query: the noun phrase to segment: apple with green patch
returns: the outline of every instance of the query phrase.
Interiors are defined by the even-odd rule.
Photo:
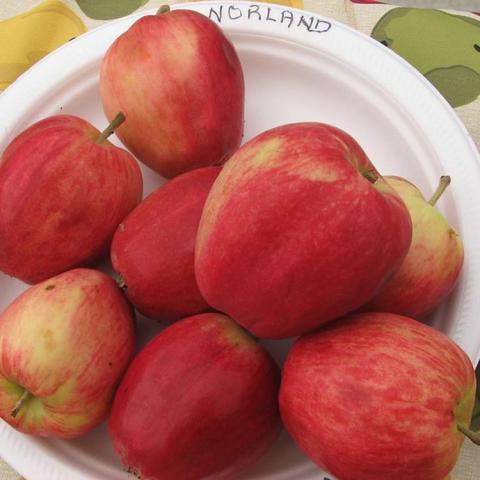
[[[330,125],[317,123],[301,123],[281,126],[260,134],[239,149],[225,165],[209,193],[201,219],[196,242],[196,276],[201,293],[211,306],[226,313],[259,337],[278,338],[300,335],[359,307],[374,296],[382,285],[400,266],[408,250],[411,239],[411,219],[404,203],[377,171],[357,142],[347,133]]]
[[[405,202],[411,216],[413,227],[412,243],[408,253],[400,268],[382,289],[377,296],[361,309],[368,311],[386,311],[416,318],[421,318],[436,308],[453,290],[462,270],[464,255],[463,243],[459,235],[446,219],[434,206],[450,182],[450,177],[442,176],[439,185],[431,199],[427,201],[417,187],[403,178],[387,176],[385,178]]]
[[[196,480],[200,479],[231,480],[257,461],[270,447],[281,429],[278,407],[279,370],[267,352],[229,317],[209,312],[183,319],[169,327],[152,340],[137,356],[131,364],[117,392],[109,422],[109,433],[115,449],[128,470],[150,480]]]
[[[134,325],[131,308],[112,279],[99,271],[87,269],[74,269],[31,287],[11,303],[0,317],[0,417],[21,432],[36,435],[69,438],[80,436],[96,426],[106,417],[111,405],[115,389],[133,354],[134,344]]]
[[[394,314],[374,312],[351,315],[299,339],[289,353],[283,370],[280,397],[280,408],[284,425],[297,443],[313,461],[341,480],[412,480],[443,480],[454,467],[465,435],[478,443],[480,435],[469,430],[476,389],[474,368],[466,353],[444,334],[412,319]]]

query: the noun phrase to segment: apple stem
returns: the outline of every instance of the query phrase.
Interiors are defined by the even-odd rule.
[[[442,176],[441,175],[439,184],[436,190],[433,195],[428,202],[430,205],[434,206],[438,200],[442,195],[451,182],[451,177],[449,176]]]
[[[113,133],[115,129],[121,125],[125,120],[125,115],[121,112],[119,112],[110,123],[105,130],[103,130],[96,141],[97,144],[101,144],[105,142],[109,136]]]
[[[121,290],[126,290],[127,286],[124,278],[119,272],[116,276],[116,281],[118,288],[123,289]]]
[[[18,414],[23,405],[32,397],[32,393],[25,389],[23,393],[15,405],[14,409],[12,410],[11,415],[14,419]]]
[[[477,445],[480,445],[480,432],[473,431],[468,428],[460,423],[457,423],[457,427],[460,432],[462,433],[474,443]]]
[[[156,13],[156,15],[160,15],[166,13],[168,13],[170,10],[170,6],[168,5],[162,5],[158,10]]]
[[[362,172],[362,176],[366,179],[371,183],[373,184],[377,181],[379,177],[378,173],[373,170],[364,170],[366,171]]]

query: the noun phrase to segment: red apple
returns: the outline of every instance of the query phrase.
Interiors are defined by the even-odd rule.
[[[175,323],[161,333],[144,348],[131,364],[116,394],[109,424],[109,433],[115,449],[130,472],[148,480],[230,480],[254,463],[267,451],[280,430],[277,400],[279,378],[278,369],[266,351],[228,317],[213,313],[193,316]]]
[[[108,252],[110,241],[116,228],[121,221],[140,201],[142,193],[142,178],[138,164],[128,152],[115,146],[108,141],[107,137],[122,119],[121,114],[102,134],[88,122],[73,116],[56,116],[47,118],[34,124],[15,138],[5,150],[0,161],[0,270],[29,283],[36,283],[73,267],[87,265]]]
[[[358,307],[373,297],[386,279],[399,267],[408,250],[411,239],[411,223],[409,213],[401,200],[378,173],[359,145],[350,135],[332,126],[318,123],[306,123],[281,126],[260,134],[237,151],[226,164],[213,186],[206,202],[197,237],[196,250],[196,273],[200,291],[211,306],[228,314],[259,337],[280,338],[302,334]]]
[[[199,291],[196,282],[194,268],[194,251],[195,239],[204,203],[211,187],[220,171],[220,167],[207,167],[183,174],[160,187],[137,206],[120,225],[113,238],[111,249],[111,256],[113,267],[121,276],[121,282],[129,299],[142,314],[154,319],[171,321],[207,310],[208,306]]]
[[[399,177],[385,177],[389,183],[401,197],[409,210],[413,226],[412,244],[407,255],[400,268],[381,290],[379,294],[364,307],[366,311],[385,311],[420,318],[435,309],[452,291],[459,277],[463,264],[464,253],[462,241],[455,229],[451,227],[445,218],[435,207],[436,202],[450,182],[450,177],[446,176],[441,179],[439,187],[433,197],[427,202],[421,192],[411,182]]]
[[[414,320],[394,314],[382,313],[365,313],[350,316],[298,340],[289,354],[283,371],[280,398],[281,415],[287,430],[311,459],[341,480],[443,480],[455,465],[464,436],[462,432],[471,435],[468,429],[475,398],[475,374],[471,362],[465,353],[444,334]]]
[[[18,430],[29,434],[70,438],[79,436],[96,426],[106,417],[112,402],[114,391],[132,356],[134,347],[134,327],[131,309],[113,280],[101,272],[88,269],[74,269],[31,287],[9,305],[0,317],[0,417]]]
[[[106,53],[102,64],[100,82],[102,100],[106,115],[109,119],[120,109],[126,114],[127,120],[118,130],[118,135],[124,144],[144,163],[162,175],[169,178],[195,168],[222,163],[239,147],[243,132],[244,100],[244,83],[242,69],[234,47],[215,23],[201,14],[187,10],[169,11],[161,8],[158,14],[141,17],[131,28],[117,39]]]

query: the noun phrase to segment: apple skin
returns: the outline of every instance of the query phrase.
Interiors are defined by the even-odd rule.
[[[468,357],[455,343],[442,333],[414,320],[396,314],[369,312],[350,316],[299,339],[289,353],[282,374],[282,384],[279,398],[282,418],[285,426],[294,439],[310,458],[340,480],[409,480],[413,479],[440,480],[446,477],[455,464],[464,436],[457,430],[456,421],[468,428],[475,399],[475,373]]]
[[[228,317],[213,312],[186,318],[170,326],[150,342],[137,356],[131,364],[116,394],[109,422],[109,433],[114,447],[125,466],[139,477],[151,480],[230,480],[257,461],[269,448],[281,429],[277,400],[279,381],[278,368],[265,350]]]
[[[193,169],[222,163],[238,148],[243,134],[244,112],[244,82],[242,68],[234,47],[215,23],[197,12],[186,10],[177,10],[166,13],[142,17],[114,42],[107,52],[102,63],[100,81],[101,95],[105,113],[110,120],[117,111],[123,111],[128,119],[118,130],[118,136],[136,157],[157,172],[168,178]]]
[[[87,269],[74,269],[31,287],[10,304],[0,317],[0,417],[21,432],[36,435],[69,438],[80,436],[96,426],[105,419],[112,403],[114,391],[133,354],[135,337],[132,310],[113,280],[99,271]],[[11,412],[25,389],[33,395],[20,409],[15,418]]]
[[[386,279],[399,267],[408,250],[411,239],[411,223],[409,214],[402,201],[381,177],[356,141],[348,134],[333,126],[317,123],[288,124],[262,133],[240,148],[226,164],[214,184],[206,201],[197,236],[195,266],[198,285],[205,299],[212,307],[226,313],[257,336],[267,338],[283,338],[302,334],[357,308],[373,297]]]
[[[128,152],[113,145],[108,140],[101,144],[94,143],[101,133],[89,123],[77,117],[65,115],[48,117],[34,124],[19,135],[8,146],[0,159],[0,270],[27,283],[36,283],[77,266],[86,266],[108,253],[109,245],[115,229],[121,221],[140,201],[142,193],[142,178],[138,164]]]
[[[195,239],[204,203],[212,185],[220,171],[220,167],[205,167],[181,175],[163,185],[151,194],[136,207],[121,224],[114,235],[111,248],[111,258],[113,267],[121,275],[127,297],[141,313],[152,319],[172,321],[207,310],[209,307],[201,295],[196,282],[194,268],[194,253]]]
[[[406,205],[410,213],[413,226],[412,243],[409,251],[400,268],[384,286],[378,295],[363,308],[367,311],[386,311],[408,316],[419,319],[434,310],[454,289],[462,269],[464,257],[463,243],[459,235],[440,212],[426,200],[416,186],[401,177],[387,176],[384,177],[400,196]]]

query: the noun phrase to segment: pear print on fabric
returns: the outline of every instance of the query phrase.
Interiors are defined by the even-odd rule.
[[[400,55],[419,70],[442,94],[453,107],[465,105],[474,101],[480,94],[480,21],[466,16],[450,14],[442,11],[430,9],[402,8],[394,8],[386,13],[377,23],[372,31],[371,36]]]
[[[93,19],[101,20],[105,20],[119,18],[128,15],[147,3],[149,0],[75,0],[85,15]]]
[[[4,89],[33,64],[64,43],[86,31],[86,28],[81,19],[65,4],[56,0],[46,0],[36,7],[24,13],[0,22],[0,90]]]

